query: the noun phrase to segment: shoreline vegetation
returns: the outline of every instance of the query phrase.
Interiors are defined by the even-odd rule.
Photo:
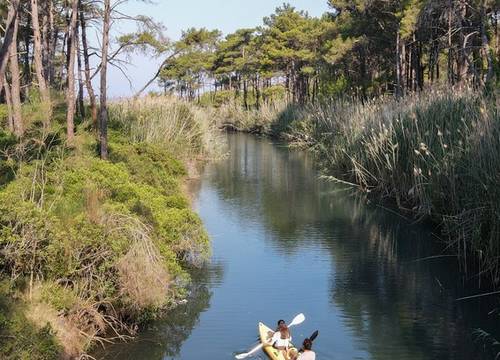
[[[172,98],[143,98],[135,101],[123,101],[109,104],[109,162],[99,159],[98,143],[87,122],[79,123],[71,148],[64,143],[64,129],[57,127],[59,113],[55,113],[53,130],[47,132],[36,126],[28,128],[23,138],[18,139],[3,132],[0,137],[2,175],[4,175],[0,189],[0,240],[2,275],[0,290],[1,326],[0,357],[37,359],[78,358],[96,346],[129,339],[135,335],[140,324],[162,315],[188,296],[190,284],[190,269],[203,266],[209,258],[210,248],[208,237],[199,218],[191,209],[183,184],[193,174],[188,174],[188,166],[194,160],[203,161],[223,156],[224,142],[216,128],[193,106]]]
[[[439,224],[450,251],[457,255],[465,273],[487,287],[500,285],[500,211],[497,185],[500,166],[499,105],[498,95],[500,80],[499,4],[495,1],[435,1],[419,0],[397,1],[352,1],[328,0],[329,10],[318,18],[285,3],[253,28],[242,28],[224,36],[218,30],[189,28],[174,45],[172,53],[160,67],[155,77],[164,92],[215,111],[220,128],[282,137],[295,146],[311,149],[318,155],[325,174],[333,180],[349,182],[363,190],[393,202],[400,211],[410,214],[417,221],[430,219]]]
[[[413,213],[417,220],[429,218],[440,223],[452,250],[462,259],[466,273],[497,286],[500,282],[500,209],[499,205],[500,143],[498,89],[500,78],[499,1],[451,0],[363,1],[326,0],[330,9],[318,18],[285,3],[254,28],[240,29],[223,37],[218,29],[188,28],[176,42],[166,36],[164,26],[145,16],[128,16],[122,8],[127,1],[52,0],[8,1],[0,6],[0,358],[14,359],[92,358],[86,353],[94,346],[127,339],[136,333],[138,326],[185,299],[189,286],[189,268],[200,266],[209,258],[209,239],[182,189],[183,180],[190,175],[195,160],[217,159],[226,151],[218,127],[279,136],[300,147],[313,150],[321,160],[326,176],[354,183],[363,190],[394,201],[402,211]],[[126,55],[137,54],[163,59],[151,80],[131,99],[108,103],[107,69],[112,66],[125,73]],[[132,20],[138,30],[115,37],[114,24]],[[163,94],[140,96],[152,83],[157,83]],[[97,45],[87,40],[88,31],[98,33]],[[93,89],[99,79],[99,92]]]
[[[290,104],[285,101],[273,103],[248,111],[233,104],[221,105],[218,115],[219,127],[231,131],[239,131],[279,138],[292,146],[313,152],[318,160],[321,172],[326,179],[353,186],[379,200],[392,202],[395,208],[413,218],[415,222],[431,220],[438,226],[449,253],[457,254],[465,276],[476,279],[486,287],[499,285],[500,277],[500,241],[498,225],[500,214],[498,185],[500,170],[500,102],[498,96],[487,96],[473,90],[454,91],[447,89],[430,88],[425,91],[397,99],[392,96],[365,101],[353,100],[333,100],[329,102],[304,105]]]

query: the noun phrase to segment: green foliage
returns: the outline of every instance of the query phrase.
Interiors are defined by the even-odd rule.
[[[317,101],[319,88],[323,97],[341,95],[364,99],[389,93],[401,95],[406,92],[421,89],[428,83],[466,84],[490,90],[498,80],[498,60],[493,49],[498,42],[495,15],[498,11],[498,1],[468,3],[421,0],[388,1],[380,0],[332,1],[328,2],[331,10],[318,19],[287,4],[280,6],[257,27],[239,29],[222,39],[217,31],[189,29],[176,45],[176,51],[166,62],[162,69],[160,82],[165,91],[175,92],[185,99],[218,106],[229,102],[228,90],[234,94],[233,99],[245,107],[259,107],[262,99],[258,94],[274,84],[282,85],[288,101],[304,104]],[[201,94],[211,85],[223,93],[204,96]],[[471,30],[466,35],[461,27],[465,21]],[[473,46],[464,46],[465,38]],[[463,54],[458,58],[453,54]]]
[[[208,30],[204,28],[200,29],[191,28],[183,32],[181,39],[175,45],[175,57],[171,58],[161,70],[160,81],[165,89],[172,85],[171,81],[175,81],[177,90],[187,94],[187,97],[192,100],[195,98],[195,92],[201,88],[202,84],[212,65],[213,59],[213,52],[220,37],[221,33],[217,30]]]
[[[11,299],[14,294],[10,288],[9,281],[3,280],[0,284],[0,358],[7,360],[53,360],[58,359],[61,349],[60,345],[54,341],[54,335],[49,324],[40,329],[33,325],[24,315],[24,309],[22,304],[18,303],[14,303]]]
[[[262,90],[262,96],[264,100],[273,102],[282,100],[285,96],[285,89],[283,86],[279,85],[275,85],[273,86],[267,87]]]
[[[8,108],[6,104],[0,104],[0,124],[4,124],[7,122],[8,116]]]
[[[79,301],[78,295],[72,288],[68,287],[64,287],[55,283],[47,283],[43,285],[41,292],[41,300],[50,305],[59,312],[63,311],[67,312],[75,307]]]
[[[319,91],[321,98],[326,101],[332,98],[339,98],[343,96],[347,91],[350,85],[348,78],[342,75],[333,81],[326,81],[321,84]]]
[[[234,99],[235,95],[233,91],[227,90],[222,90],[215,92],[207,92],[202,95],[200,101],[200,105],[205,106],[211,106],[217,108],[221,107],[223,105],[231,103]]]
[[[9,182],[14,179],[14,175],[15,163],[12,159],[7,156],[7,150],[12,148],[17,142],[14,135],[10,133],[5,132],[0,128],[0,188],[5,184]]]
[[[422,10],[426,4],[426,2],[422,0],[407,0],[402,12],[401,17],[401,22],[400,33],[403,38],[407,38],[414,33],[417,28],[417,23]]]
[[[190,208],[189,202],[181,189],[180,182],[188,172],[178,155],[182,148],[196,154],[204,146],[199,124],[191,107],[183,104],[174,104],[179,127],[172,129],[173,138],[150,138],[127,127],[126,121],[115,121],[110,136],[110,161],[102,161],[95,156],[95,137],[82,132],[75,140],[76,146],[71,152],[60,143],[57,133],[42,134],[33,126],[26,138],[18,139],[0,132],[0,147],[8,150],[22,148],[26,150],[12,160],[17,175],[0,190],[0,265],[3,273],[21,281],[11,284],[13,293],[33,292],[35,286],[39,295],[35,300],[52,309],[74,326],[92,334],[104,336],[109,328],[98,319],[105,316],[121,326],[153,317],[185,292],[183,288],[189,279],[186,267],[199,266],[207,260],[209,253],[208,237],[199,218]],[[32,338],[44,352],[61,352],[59,347],[49,348],[54,335],[48,327],[34,331]],[[108,305],[83,311],[82,308],[103,302]],[[129,141],[133,134],[144,136],[141,141]],[[17,351],[10,358],[23,358],[23,352]],[[127,113],[128,119],[144,115]],[[15,321],[7,313],[5,322]],[[187,132],[174,133],[181,127]],[[19,315],[25,311],[20,307]]]

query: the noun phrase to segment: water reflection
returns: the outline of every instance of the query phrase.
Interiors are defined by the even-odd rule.
[[[473,328],[482,327],[494,333],[499,331],[496,320],[487,314],[497,304],[487,299],[470,303],[457,303],[455,299],[465,294],[456,259],[448,257],[422,260],[430,255],[442,252],[444,246],[439,245],[428,228],[415,226],[387,211],[368,206],[365,199],[339,187],[316,179],[313,160],[306,154],[278,147],[269,141],[234,134],[229,139],[232,157],[210,173],[209,180],[219,191],[220,196],[242,217],[264,224],[275,246],[283,253],[294,253],[306,247],[320,247],[330,252],[335,268],[330,281],[331,304],[341,309],[344,323],[352,332],[360,348],[368,352],[373,359],[399,358],[404,359],[457,359],[490,358],[474,341],[472,334]]]
[[[403,359],[409,360],[432,359],[485,359],[492,358],[471,338],[473,329],[482,328],[494,334],[500,333],[496,315],[488,315],[496,305],[494,297],[460,303],[454,299],[480,291],[461,280],[456,259],[448,257],[426,259],[430,255],[442,252],[443,246],[436,242],[428,227],[414,226],[397,215],[367,203],[366,199],[351,190],[318,179],[313,159],[304,152],[291,151],[268,140],[242,135],[230,135],[228,139],[231,155],[228,159],[206,165],[201,182],[195,184],[197,208],[212,238],[215,262],[225,264],[211,280],[201,280],[198,295],[187,306],[177,309],[168,320],[145,332],[139,341],[119,348],[113,358],[128,359],[234,359],[234,353],[248,351],[256,337],[256,325],[259,320],[272,324],[279,318],[291,318],[300,311],[306,313],[307,321],[293,331],[295,338],[300,339],[318,329],[321,333],[314,347],[320,359]]]

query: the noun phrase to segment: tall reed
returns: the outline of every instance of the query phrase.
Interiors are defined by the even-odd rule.
[[[488,274],[494,283],[500,282],[500,190],[500,124],[498,97],[488,98],[469,90],[456,92],[439,89],[430,90],[398,100],[390,97],[364,102],[338,101],[299,108],[291,105],[281,106],[282,111],[270,121],[266,120],[266,128],[295,144],[312,148],[317,154],[326,172],[334,179],[352,182],[364,190],[394,201],[401,210],[413,213],[417,219],[431,218],[440,223],[450,245],[464,261],[465,272],[471,264],[483,274]]]
[[[215,118],[211,109],[202,109],[191,103],[182,101],[174,97],[167,96],[149,97],[121,100],[110,104],[110,126],[124,132],[132,141],[166,145],[177,154],[186,154],[212,158],[220,156],[224,151],[224,142],[215,122]]]
[[[468,91],[457,93],[446,91],[432,91],[423,94],[411,96],[401,101],[387,99],[381,102],[370,102],[363,105],[340,104],[323,107],[309,113],[314,126],[312,137],[317,140],[318,150],[329,163],[328,168],[334,169],[343,176],[354,180],[364,189],[377,192],[396,201],[398,207],[410,210],[418,217],[431,217],[441,222],[450,244],[464,260],[464,266],[476,261],[481,271],[490,274],[494,282],[499,282],[500,228],[500,192],[498,188],[500,177],[500,123],[497,100],[486,99],[478,94]]]

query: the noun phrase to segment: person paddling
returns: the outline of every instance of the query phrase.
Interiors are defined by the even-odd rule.
[[[288,327],[284,320],[280,320],[278,323],[278,328],[271,338],[270,343],[272,346],[282,352],[285,358],[288,359],[288,351],[290,347],[292,339],[291,334]]]
[[[291,359],[294,360],[314,360],[316,359],[316,355],[314,351],[312,349],[312,342],[313,341],[308,338],[306,338],[303,343],[302,347],[301,352]]]
[[[280,331],[280,327],[283,325],[287,325],[286,324],[285,320],[280,319],[279,321],[278,319],[277,325],[276,332]]]

